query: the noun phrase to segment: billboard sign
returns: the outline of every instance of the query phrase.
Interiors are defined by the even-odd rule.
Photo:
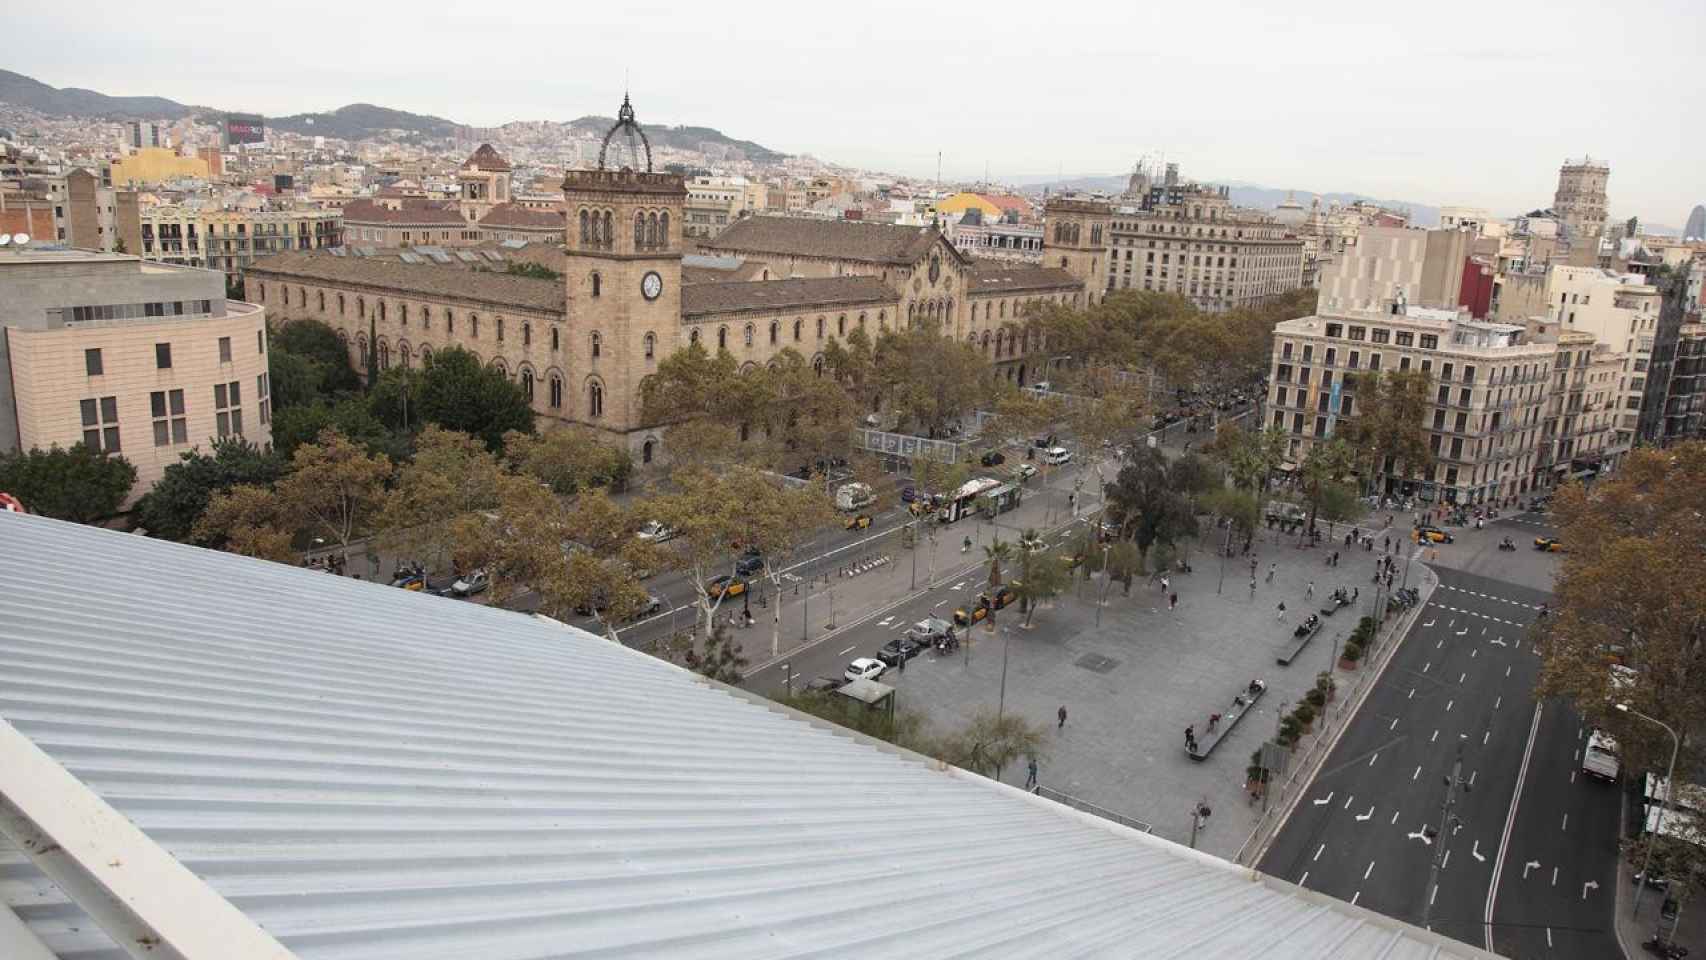
[[[224,122],[224,135],[226,144],[245,144],[260,143],[266,140],[264,120],[260,115],[228,114]]]
[[[937,440],[870,429],[854,429],[852,438],[854,447],[868,452],[909,459],[923,458],[953,464],[957,459],[957,444],[951,441]]]

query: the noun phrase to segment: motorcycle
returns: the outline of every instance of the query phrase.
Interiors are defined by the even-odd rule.
[[[1498,544],[1498,549],[1502,551],[1515,551],[1516,547],[1513,541],[1507,537]]]
[[[1688,948],[1662,939],[1656,936],[1642,943],[1642,947],[1648,952],[1668,960],[1687,957],[1689,953]]]

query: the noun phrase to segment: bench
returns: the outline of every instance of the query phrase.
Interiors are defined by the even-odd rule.
[[[1198,761],[1206,759],[1219,743],[1228,736],[1233,728],[1243,716],[1252,711],[1255,705],[1267,691],[1265,681],[1256,680],[1238,692],[1228,709],[1222,712],[1216,729],[1212,731],[1204,730],[1196,735],[1193,745],[1187,745],[1187,755],[1192,759]]]
[[[1322,628],[1324,621],[1317,620],[1314,626],[1304,634],[1297,636],[1295,629],[1276,657],[1277,664],[1288,665],[1295,659]]]

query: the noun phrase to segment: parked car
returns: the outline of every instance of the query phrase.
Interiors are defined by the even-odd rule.
[[[918,497],[916,490],[913,486],[909,485],[902,488],[900,495],[902,502],[912,504]]]
[[[1039,472],[1037,468],[1033,463],[1019,463],[1012,471],[1014,478],[1022,482],[1034,476]]]
[[[1045,463],[1052,465],[1063,465],[1069,463],[1072,459],[1072,453],[1065,448],[1056,446],[1050,448],[1045,451]]]
[[[658,521],[654,520],[646,523],[635,533],[638,539],[655,543],[660,543],[668,541],[676,536],[676,531]]]
[[[880,677],[888,666],[880,660],[866,657],[861,657],[852,660],[844,672],[846,680],[870,679],[874,680]]]
[[[1558,538],[1548,537],[1537,537],[1534,541],[1534,546],[1536,550],[1547,552],[1561,552],[1565,549],[1562,543]]]
[[[756,575],[762,572],[766,565],[762,554],[755,548],[748,548],[736,562],[735,569],[736,576],[747,577]]]
[[[749,584],[743,579],[729,575],[722,575],[706,583],[705,590],[709,598],[716,599],[726,596],[731,597],[739,596],[747,591]]]
[[[877,653],[877,659],[890,666],[896,666],[904,660],[909,660],[916,656],[924,650],[924,646],[904,637],[900,637],[889,640]]]
[[[481,593],[489,588],[489,577],[485,569],[477,569],[457,577],[451,586],[450,592],[454,597],[464,598]]]
[[[844,525],[847,530],[862,530],[870,527],[873,521],[870,515],[862,513],[846,518]]]
[[[999,450],[990,450],[983,453],[980,459],[981,466],[991,467],[1000,465],[1004,463],[1006,458]]]
[[[986,618],[992,610],[1000,610],[1017,599],[1017,594],[1009,584],[1002,584],[995,588],[994,593],[980,592],[970,610],[964,608],[956,609],[954,613],[954,622],[963,627],[972,625]]]
[[[1416,542],[1443,543],[1454,543],[1454,538],[1450,533],[1436,527],[1423,526],[1417,528],[1413,535]]]

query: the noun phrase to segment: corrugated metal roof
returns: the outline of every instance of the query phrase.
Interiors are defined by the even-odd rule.
[[[1479,956],[1472,949],[990,782],[787,713],[581,631],[475,605],[159,541],[21,515],[0,516],[0,715],[299,957],[515,960],[592,956],[775,958],[805,956],[1323,958]],[[121,954],[28,860],[0,851],[0,900],[61,957],[92,960]]]

